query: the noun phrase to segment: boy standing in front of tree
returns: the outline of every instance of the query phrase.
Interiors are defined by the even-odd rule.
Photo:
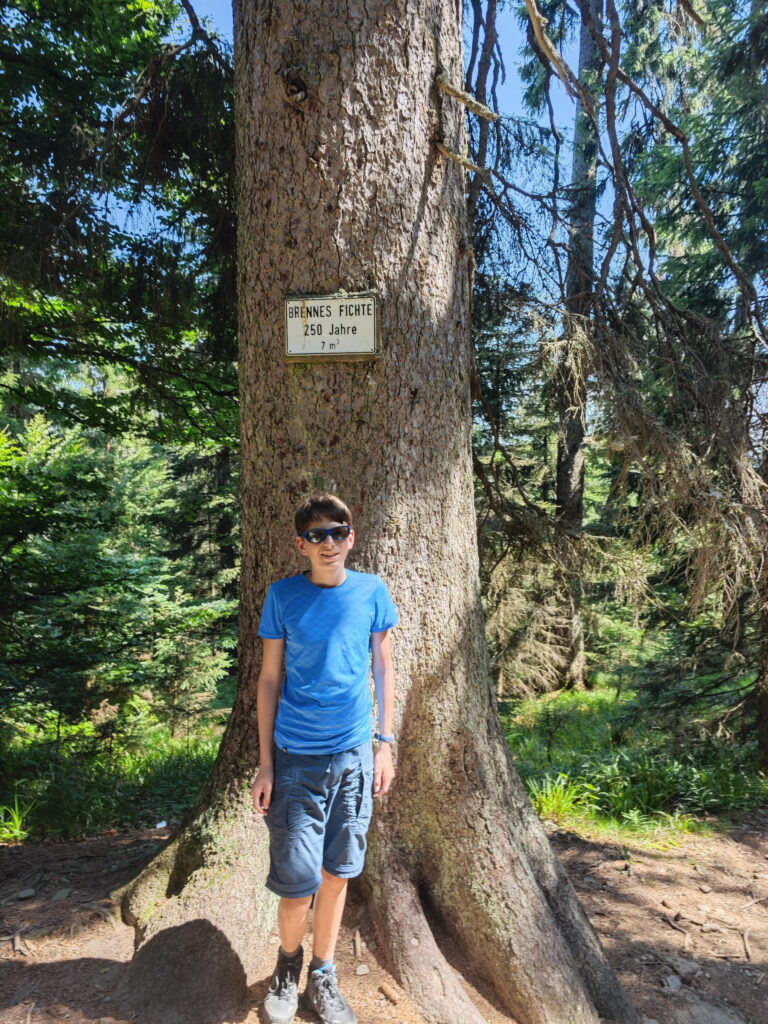
[[[384,796],[394,777],[391,751],[394,684],[389,630],[398,622],[397,612],[383,581],[377,576],[346,569],[345,562],[355,540],[350,511],[339,498],[326,493],[313,495],[295,512],[296,547],[309,561],[309,571],[274,582],[267,594],[258,633],[264,640],[263,662],[258,684],[258,718],[261,764],[252,789],[254,808],[266,817],[270,835],[270,869],[266,887],[280,896],[278,919],[281,947],[262,1011],[268,1024],[290,1024],[298,1007],[298,984],[302,966],[302,942],[314,896],[313,949],[304,999],[325,1024],[356,1024],[355,1014],[339,991],[333,958],[349,880],[362,872],[373,796]],[[379,716],[378,749],[372,753],[369,672],[373,672]]]

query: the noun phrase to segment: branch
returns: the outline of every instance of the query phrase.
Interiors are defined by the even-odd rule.
[[[478,101],[469,93],[459,89],[450,83],[444,73],[439,73],[436,78],[435,83],[439,90],[453,97],[463,104],[471,111],[480,117],[490,121],[494,121],[499,119],[500,115]]]
[[[539,47],[548,62],[554,69],[570,96],[575,99],[580,99],[584,106],[591,115],[595,111],[591,96],[573,73],[568,65],[564,60],[546,32],[548,21],[539,11],[535,0],[524,0],[527,9],[534,34]]]
[[[488,169],[475,164],[466,157],[456,153],[446,147],[443,143],[436,141],[435,145],[439,152],[445,157],[457,163],[466,169],[474,172],[480,176],[484,181],[488,181],[490,173]]]
[[[687,176],[692,195],[703,216],[711,237],[737,281],[746,299],[750,315],[765,338],[766,332],[759,309],[758,298],[754,286],[738,263],[715,223],[713,212],[699,188],[695,175],[688,137],[682,129],[670,119],[634,80],[620,67],[620,24],[618,14],[613,0],[608,1],[608,13],[611,25],[612,47],[608,46],[607,42],[591,17],[585,0],[576,0],[585,23],[604,60],[617,80],[622,82],[673,138],[680,143]],[[653,231],[641,210],[633,203],[647,233],[650,227],[649,241],[653,239]],[[631,199],[635,198],[627,182],[623,180],[622,185]],[[617,157],[617,150],[614,144],[614,162]],[[536,0],[526,0],[527,5]],[[607,120],[610,128],[610,116]]]
[[[212,56],[215,62],[225,74],[229,74],[232,69],[231,65],[222,54],[209,34],[204,28],[200,22],[198,17],[192,6],[190,0],[180,0],[181,3],[188,17],[193,30],[193,37],[201,38]]]

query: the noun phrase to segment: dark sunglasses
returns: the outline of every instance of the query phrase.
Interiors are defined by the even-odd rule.
[[[329,528],[311,528],[303,532],[300,536],[312,544],[322,544],[329,535],[334,541],[339,543],[349,537],[352,527],[348,525],[342,525]]]

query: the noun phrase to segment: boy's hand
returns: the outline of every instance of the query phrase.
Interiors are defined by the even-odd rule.
[[[256,811],[263,816],[267,813],[271,800],[274,778],[274,769],[270,766],[266,767],[260,767],[251,789],[252,795],[253,806]]]
[[[386,794],[390,787],[395,775],[390,744],[386,743],[380,743],[377,750],[374,760],[374,797],[380,797]]]

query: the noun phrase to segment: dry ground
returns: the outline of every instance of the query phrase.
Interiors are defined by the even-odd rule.
[[[690,836],[672,850],[629,848],[584,839],[552,829],[552,843],[573,881],[622,983],[645,1018],[664,1024],[768,1024],[768,817],[754,816],[750,822],[713,837]],[[117,920],[110,893],[133,877],[168,838],[165,830],[99,836],[93,839],[0,848],[0,1024],[162,1024],[146,1015],[125,1015],[113,998],[132,952],[132,931]],[[423,1024],[423,1018],[379,962],[372,927],[358,904],[351,900],[337,958],[344,987],[363,1024]],[[274,936],[251,985],[251,1005],[239,1018],[239,1024],[256,1024],[278,942]],[[489,1024],[511,1024],[486,991],[484,995],[466,979]],[[459,972],[463,968],[446,941],[450,960]],[[314,1016],[300,1012],[296,1021],[311,1022]],[[383,984],[397,1003],[382,993]]]

